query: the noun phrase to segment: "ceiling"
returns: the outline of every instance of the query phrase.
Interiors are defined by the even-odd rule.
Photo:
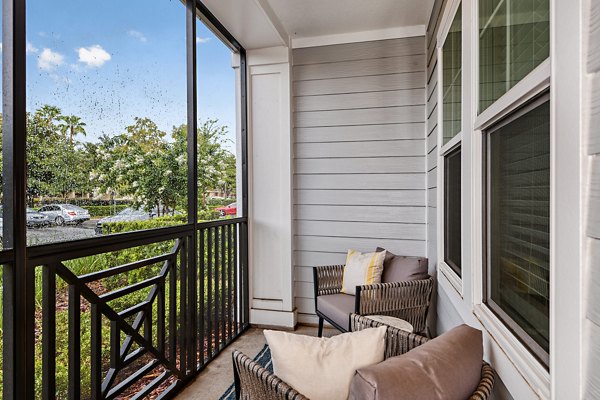
[[[388,29],[426,25],[435,0],[203,0],[203,2],[221,22],[242,44],[247,49],[252,49],[275,46],[288,45],[291,39],[309,38]]]
[[[321,36],[392,28],[427,24],[429,14],[433,4],[433,0],[280,0],[267,0],[270,5],[291,38]]]

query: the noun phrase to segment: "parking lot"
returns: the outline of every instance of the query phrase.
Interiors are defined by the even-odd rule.
[[[38,245],[57,242],[73,241],[74,240],[89,238],[97,236],[94,230],[97,220],[90,220],[78,225],[52,226],[40,228],[28,228],[27,233],[28,245]]]

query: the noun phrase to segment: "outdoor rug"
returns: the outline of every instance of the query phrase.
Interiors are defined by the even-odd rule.
[[[273,368],[270,350],[267,344],[263,348],[254,359],[257,363],[271,372],[273,372]],[[235,385],[231,384],[225,392],[218,400],[235,400]]]

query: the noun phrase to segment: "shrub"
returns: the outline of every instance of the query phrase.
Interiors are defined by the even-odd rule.
[[[105,205],[85,206],[84,208],[89,211],[91,217],[104,217],[108,216],[115,215],[115,209],[117,214],[118,213],[128,207],[130,207],[126,204],[119,205]]]
[[[208,198],[206,204],[209,206],[223,206],[236,202],[236,198]]]
[[[133,221],[124,221],[104,223],[102,226],[102,230],[104,234],[112,234],[160,228],[187,223],[187,214],[177,214],[173,216],[158,217],[147,220]],[[205,221],[217,219],[219,217],[219,213],[212,210],[205,210],[198,212],[198,221]]]

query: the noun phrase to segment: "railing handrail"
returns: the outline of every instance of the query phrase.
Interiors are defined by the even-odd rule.
[[[65,261],[103,253],[122,250],[137,246],[151,244],[193,235],[194,224],[184,224],[174,226],[114,234],[93,238],[81,239],[68,242],[32,246],[27,249],[30,266],[34,266],[59,261]],[[196,223],[197,229],[201,229],[232,224],[247,222],[247,217],[240,217],[236,218]]]

